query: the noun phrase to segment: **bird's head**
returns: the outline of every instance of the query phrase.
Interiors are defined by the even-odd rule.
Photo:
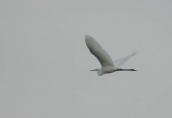
[[[97,71],[97,73],[99,76],[103,75],[102,69],[94,69],[89,71]]]
[[[101,69],[91,69],[93,70],[89,70],[92,71],[99,71]]]

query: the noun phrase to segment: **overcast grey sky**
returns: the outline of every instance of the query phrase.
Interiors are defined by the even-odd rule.
[[[172,1],[168,0],[0,0],[0,56],[0,117],[3,118],[92,118],[171,118],[172,101],[172,76],[171,71],[172,61],[172,13]],[[114,60],[129,54],[135,50],[139,53],[125,65],[125,68],[130,67],[138,69],[138,72],[117,72],[99,77],[96,73],[88,71],[99,66],[98,62],[89,52],[85,45],[84,36],[86,34],[93,36],[110,54]]]

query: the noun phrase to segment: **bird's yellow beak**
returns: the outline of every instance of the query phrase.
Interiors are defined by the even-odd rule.
[[[97,69],[92,69],[94,70],[89,70],[92,71],[97,71]]]

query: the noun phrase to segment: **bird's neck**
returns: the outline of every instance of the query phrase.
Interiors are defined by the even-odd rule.
[[[97,73],[100,77],[101,76],[104,74],[102,70],[103,69],[98,69]]]

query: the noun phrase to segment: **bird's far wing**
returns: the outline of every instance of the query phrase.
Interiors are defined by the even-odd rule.
[[[132,57],[137,53],[135,52],[134,52],[129,55],[125,57],[115,60],[114,63],[116,67],[120,67],[121,66],[125,63]]]
[[[113,66],[113,62],[111,58],[107,52],[97,43],[99,42],[95,42],[97,41],[92,37],[88,35],[85,36],[85,41],[87,46],[90,51],[99,61],[101,65],[101,66],[105,67],[103,66],[109,66],[107,65]]]

